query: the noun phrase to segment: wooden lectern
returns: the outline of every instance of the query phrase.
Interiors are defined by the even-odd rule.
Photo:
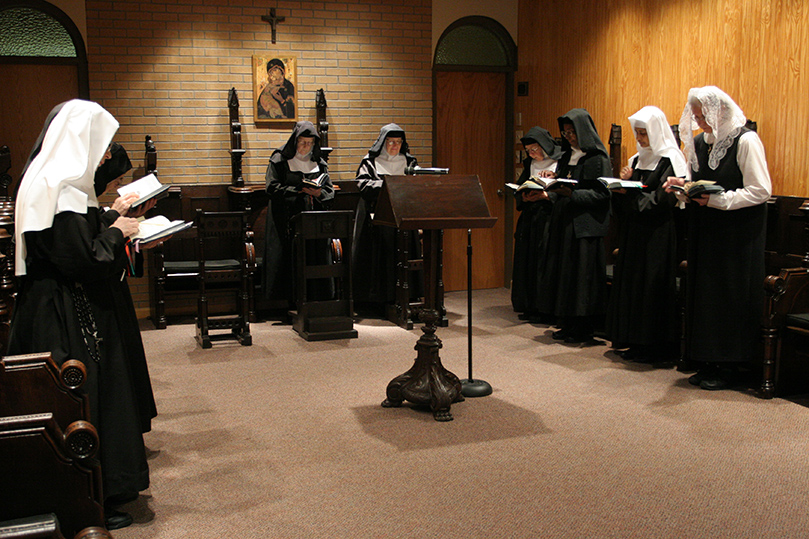
[[[451,403],[463,400],[460,381],[457,376],[444,368],[438,355],[442,344],[435,334],[439,314],[436,308],[436,295],[441,279],[442,230],[446,228],[488,228],[494,225],[496,218],[491,216],[478,177],[458,175],[418,176],[387,176],[380,193],[373,222],[377,225],[391,226],[404,230],[424,230],[424,304],[418,318],[425,324],[415,347],[417,354],[413,367],[402,375],[396,377],[388,384],[383,407],[398,407],[405,399],[415,404],[429,405],[436,421],[449,421],[453,419],[450,410]]]

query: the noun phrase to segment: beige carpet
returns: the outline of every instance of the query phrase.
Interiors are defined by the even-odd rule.
[[[406,331],[380,320],[358,321],[359,339],[306,343],[288,326],[253,324],[254,345],[220,344],[205,352],[195,345],[193,325],[171,326],[163,332],[142,327],[160,414],[146,440],[151,452],[152,487],[125,508],[134,514],[135,525],[113,533],[117,539],[220,538],[324,539],[359,538],[809,538],[809,410],[804,399],[761,401],[745,391],[708,392],[689,385],[683,372],[624,362],[605,345],[569,346],[551,341],[548,327],[519,322],[510,308],[507,289],[476,292],[474,302],[474,375],[491,383],[495,394],[452,405],[453,422],[435,422],[429,412],[412,408],[382,409],[387,382],[411,366],[419,330]],[[467,376],[466,293],[452,293],[447,299],[451,327],[439,329],[443,364],[462,378]]]

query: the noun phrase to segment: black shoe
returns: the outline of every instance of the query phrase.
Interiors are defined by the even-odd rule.
[[[720,390],[733,388],[736,383],[738,378],[738,374],[734,369],[728,368],[723,368],[721,369],[717,369],[713,374],[706,376],[700,381],[699,385],[702,389],[709,390]]]
[[[688,379],[689,384],[697,386],[701,386],[700,385],[702,381],[711,378],[715,378],[718,371],[717,365],[713,364],[699,363],[700,366],[695,374],[691,375]]]
[[[569,336],[569,332],[567,329],[563,328],[556,331],[554,331],[551,335],[552,339],[557,340],[567,340],[565,339]]]
[[[642,352],[636,347],[631,347],[625,350],[617,352],[619,356],[628,361],[636,361],[642,358],[643,356]]]
[[[593,334],[587,334],[574,332],[570,334],[564,338],[564,342],[568,344],[577,344],[589,342],[593,339]]]
[[[105,525],[108,530],[114,530],[126,527],[133,523],[133,517],[128,513],[112,509],[105,509]]]

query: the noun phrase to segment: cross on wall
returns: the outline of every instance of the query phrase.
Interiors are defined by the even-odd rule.
[[[271,41],[274,45],[276,42],[276,33],[278,24],[284,22],[285,17],[277,17],[276,12],[276,8],[270,8],[270,14],[262,16],[261,19],[271,25]]]

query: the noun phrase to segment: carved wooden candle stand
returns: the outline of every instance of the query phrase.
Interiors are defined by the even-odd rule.
[[[446,228],[480,228],[493,226],[497,218],[491,217],[477,176],[390,176],[386,179],[379,197],[374,223],[406,230],[424,230],[424,277],[425,303],[418,317],[425,325],[415,347],[417,354],[414,365],[406,372],[396,377],[388,385],[382,407],[398,407],[406,400],[418,405],[429,405],[436,421],[449,421],[453,419],[450,409],[452,403],[464,400],[460,381],[457,376],[443,367],[438,353],[443,344],[435,333],[439,319],[436,298],[441,286],[442,231]]]

